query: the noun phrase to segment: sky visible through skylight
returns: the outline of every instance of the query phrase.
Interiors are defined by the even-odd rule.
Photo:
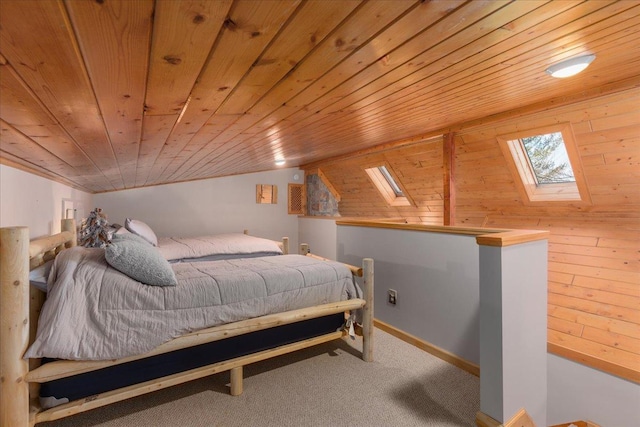
[[[547,184],[575,182],[574,174],[569,159],[561,132],[553,132],[555,133],[537,135],[520,139],[522,142],[536,177],[538,184]]]

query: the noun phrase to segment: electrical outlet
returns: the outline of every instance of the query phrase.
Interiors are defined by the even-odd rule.
[[[397,291],[392,289],[389,289],[388,292],[388,303],[392,305],[396,305],[397,299]]]

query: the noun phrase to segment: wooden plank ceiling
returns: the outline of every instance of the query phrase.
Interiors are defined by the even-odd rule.
[[[633,1],[554,1],[274,0],[154,0],[1,0],[0,5],[0,159],[5,163],[19,166],[91,193],[274,169],[275,158],[286,158],[288,166],[297,166],[413,136],[442,132],[467,122],[538,103],[556,104],[577,96],[616,91],[640,84],[640,3]],[[545,75],[546,66],[583,53],[596,53],[597,59],[582,75],[564,81]]]

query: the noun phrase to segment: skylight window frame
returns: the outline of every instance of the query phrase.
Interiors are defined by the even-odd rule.
[[[367,175],[388,205],[392,207],[409,206],[415,206],[415,202],[413,200],[408,194],[402,183],[397,176],[391,167],[386,161],[375,166],[364,168]],[[395,185],[401,190],[402,195],[398,195],[394,189],[392,184],[389,182],[389,178],[394,181]],[[384,167],[388,174],[388,178],[381,170],[380,167]]]
[[[403,190],[399,186],[385,165],[380,165],[382,166],[378,166],[378,169],[383,176],[384,177],[394,193],[396,197],[405,197]]]
[[[570,123],[564,123],[498,136],[497,139],[522,199],[525,204],[548,203],[567,203],[583,205],[591,205],[591,199],[578,150]],[[564,144],[573,173],[576,182],[553,183],[539,184],[534,169],[521,139],[538,135],[549,134],[557,132],[561,133]]]

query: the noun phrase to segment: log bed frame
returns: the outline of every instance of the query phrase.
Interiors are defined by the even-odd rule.
[[[57,361],[40,366],[40,359],[23,359],[24,354],[35,336],[38,316],[46,295],[29,284],[29,271],[52,259],[63,249],[74,246],[77,242],[75,220],[62,220],[62,233],[29,241],[29,231],[27,227],[0,228],[0,426],[31,427],[38,423],[58,419],[161,389],[221,372],[230,371],[230,393],[235,396],[243,392],[243,366],[260,361],[344,337],[346,332],[338,331],[267,350],[232,359],[70,402],[43,411],[38,400],[40,383],[62,378],[164,353],[255,331],[323,316],[363,308],[363,324],[360,332],[363,337],[362,359],[366,361],[373,361],[373,260],[365,257],[362,267],[348,266],[354,275],[363,277],[364,299],[353,299],[270,315],[200,330],[168,341],[146,354],[114,360],[98,361]],[[310,256],[307,246],[301,245],[301,253]]]

